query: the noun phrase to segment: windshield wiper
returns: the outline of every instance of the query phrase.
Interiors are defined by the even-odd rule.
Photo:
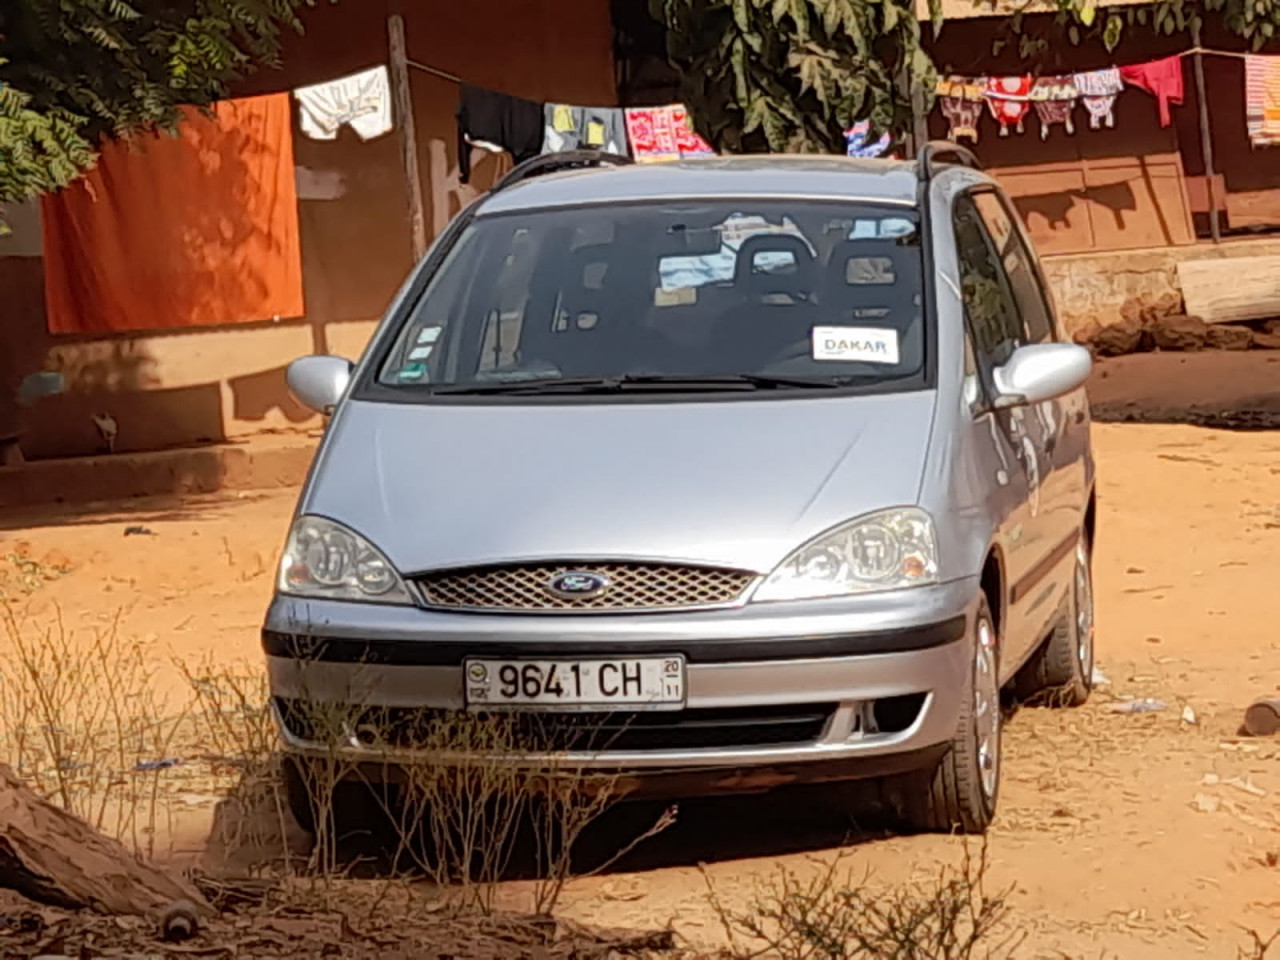
[[[626,392],[632,390],[661,392],[680,391],[751,391],[765,389],[830,389],[843,385],[837,380],[826,378],[787,377],[761,374],[687,375],[652,374],[628,374],[612,377],[594,377],[530,380],[514,380],[509,382],[447,385],[432,387],[431,393],[439,395],[516,395]]]

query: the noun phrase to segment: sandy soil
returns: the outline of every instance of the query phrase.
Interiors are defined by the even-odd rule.
[[[1029,936],[1020,957],[1234,957],[1243,926],[1267,932],[1280,926],[1279,742],[1237,740],[1242,712],[1251,699],[1280,690],[1280,644],[1273,629],[1274,557],[1280,537],[1276,476],[1280,471],[1280,434],[1215,432],[1182,426],[1103,425],[1095,428],[1101,482],[1097,578],[1100,665],[1110,681],[1089,706],[1076,711],[1022,710],[1009,724],[1002,810],[990,843],[992,889],[1011,886],[1016,919]],[[10,553],[35,558],[53,576],[22,600],[33,624],[50,624],[58,609],[69,628],[91,630],[119,618],[119,629],[139,641],[161,667],[156,686],[180,696],[182,682],[168,661],[213,655],[225,662],[258,657],[256,632],[270,589],[270,571],[292,508],[291,492],[133,504],[126,510],[27,512],[0,520],[0,587]],[[960,857],[962,841],[935,837],[851,836],[850,820],[812,795],[788,791],[765,799],[731,799],[683,805],[679,823],[629,862],[630,872],[576,882],[568,892],[565,913],[580,920],[634,926],[673,923],[693,942],[715,943],[720,935],[698,862],[723,900],[746,907],[756,886],[782,866],[804,874],[820,868],[813,862],[843,847],[852,868],[885,883],[928,874]],[[196,805],[173,839],[177,853],[196,848],[210,812]],[[1143,716],[1112,712],[1117,698],[1158,697],[1168,708]],[[129,526],[143,526],[151,533],[124,535]]]
[[[1182,423],[1233,429],[1274,429],[1280,426],[1280,392],[1276,386],[1280,370],[1280,350],[1230,351],[1208,350],[1201,352],[1155,352],[1130,355],[1098,361],[1088,388],[1095,420],[1113,422]]]

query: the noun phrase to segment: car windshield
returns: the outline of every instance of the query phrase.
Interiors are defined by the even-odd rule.
[[[716,200],[534,210],[479,217],[465,227],[415,304],[377,369],[379,384],[431,393],[517,393],[627,390],[797,389],[851,386],[874,389],[923,387],[926,335],[918,220],[911,209],[871,203],[801,200]]]

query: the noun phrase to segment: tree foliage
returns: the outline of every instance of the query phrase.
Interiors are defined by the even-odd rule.
[[[0,5],[0,203],[20,200],[63,187],[94,165],[99,139],[153,129],[172,129],[180,119],[181,105],[206,106],[226,95],[228,82],[259,65],[275,63],[282,29],[301,29],[296,10],[307,0],[4,0]]]
[[[667,26],[668,56],[681,75],[682,93],[703,135],[724,152],[842,152],[844,130],[855,120],[870,120],[874,136],[887,131],[900,139],[912,126],[911,89],[919,89],[922,110],[931,108],[937,70],[924,48],[915,4],[907,0],[650,0],[651,13]],[[1099,10],[1099,0],[1025,0],[1005,22],[1006,33],[1017,36],[1021,56],[1031,62],[1046,51],[1051,41],[1021,33],[1026,12],[1057,11],[1060,35],[1076,44],[1093,37],[1115,50],[1127,29],[1150,29],[1159,35],[1192,34],[1205,22],[1219,23],[1257,48],[1280,39],[1280,0],[1164,0]],[[928,9],[935,29],[941,27],[941,0],[929,0]],[[976,5],[994,8],[993,0],[974,0]]]
[[[703,133],[717,148],[730,152],[788,151],[805,152],[842,151],[845,131],[854,120],[869,120],[876,135],[887,131],[898,136],[912,128],[911,84],[919,84],[926,108],[933,102],[934,65],[921,46],[921,27],[912,0],[650,0],[652,13],[668,27],[668,55],[681,74],[683,94]],[[941,0],[928,0],[933,22],[941,23]]]
[[[1221,23],[1227,31],[1244,39],[1256,50],[1280,38],[1280,0],[1157,0],[1153,3],[1110,9],[1100,19],[1097,0],[1054,0],[1062,19],[1066,21],[1068,38],[1078,44],[1085,36],[1098,35],[1110,51],[1118,46],[1126,28],[1152,29],[1157,35],[1193,34],[1203,25],[1212,21]]]

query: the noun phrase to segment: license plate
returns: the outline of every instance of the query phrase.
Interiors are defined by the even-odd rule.
[[[471,707],[521,707],[538,709],[593,708],[625,707],[629,709],[673,710],[682,708],[685,700],[685,662],[682,656],[645,658],[624,658],[604,660],[506,660],[472,659],[464,663],[466,702]]]

